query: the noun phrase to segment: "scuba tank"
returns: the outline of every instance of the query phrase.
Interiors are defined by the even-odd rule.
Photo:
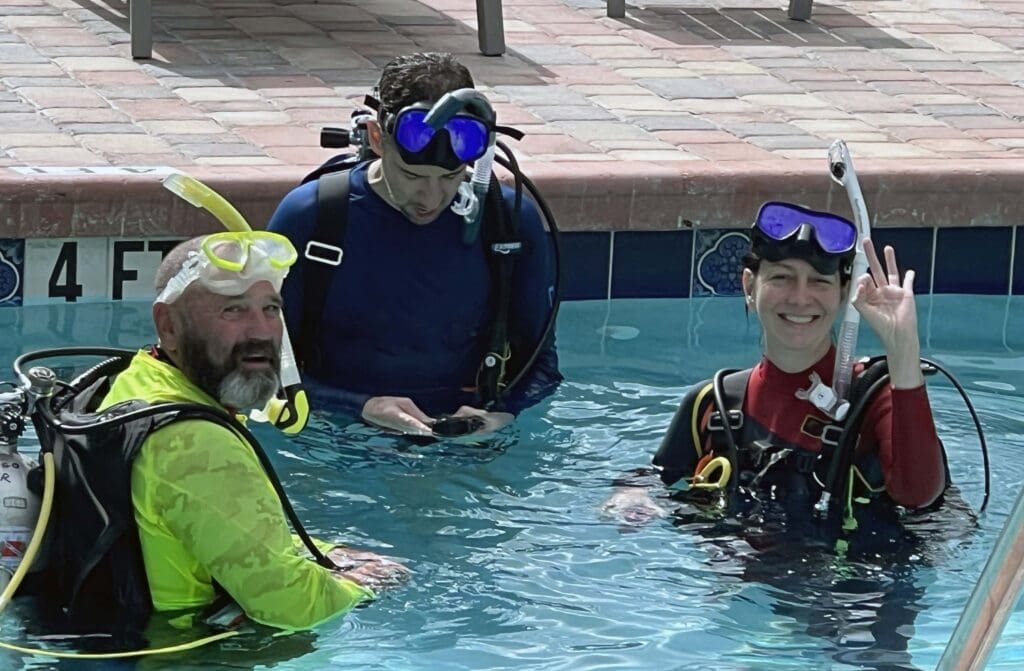
[[[38,468],[38,463],[16,451],[18,439],[25,432],[26,418],[30,416],[37,400],[52,395],[56,377],[49,368],[36,367],[21,375],[22,385],[9,384],[11,390],[0,393],[0,592],[0,613],[2,611],[27,573],[45,567],[46,559],[37,560],[43,539],[42,528],[46,521],[42,512],[44,506],[48,508],[51,499],[44,501],[29,484],[30,472]]]
[[[2,420],[4,423],[3,436],[0,440],[0,588],[6,587],[22,559],[39,515],[40,505],[40,497],[29,489],[27,476],[29,471],[37,466],[33,460],[18,453],[16,443],[7,441],[7,427],[10,420],[6,415]]]
[[[29,472],[39,465],[32,459],[18,452],[18,440],[25,428],[25,418],[28,404],[25,390],[16,387],[10,391],[0,394],[0,591],[7,587],[22,561],[40,515],[41,498],[29,486]]]

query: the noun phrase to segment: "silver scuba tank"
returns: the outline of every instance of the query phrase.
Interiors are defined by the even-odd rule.
[[[39,517],[40,507],[40,497],[30,490],[28,483],[28,472],[37,465],[35,461],[19,453],[17,449],[18,439],[25,427],[24,406],[24,393],[19,389],[11,392],[0,393],[0,589],[6,587],[21,561]]]

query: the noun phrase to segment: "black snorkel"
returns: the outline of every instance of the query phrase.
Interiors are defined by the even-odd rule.
[[[560,302],[560,256],[559,233],[552,213],[532,182],[522,174],[511,150],[495,138],[498,131],[520,140],[523,134],[514,129],[498,126],[495,112],[490,102],[479,90],[464,88],[446,93],[429,111],[424,121],[438,131],[459,112],[467,112],[482,119],[490,130],[487,151],[475,164],[470,182],[459,190],[459,201],[452,206],[453,211],[464,216],[463,243],[470,244],[479,234],[485,200],[500,222],[506,217],[499,183],[493,172],[494,160],[512,173],[515,180],[515,197],[511,221],[498,226],[499,231],[506,230],[491,247],[490,254],[506,256],[522,253],[517,233],[524,185],[531,193],[551,231],[555,261],[555,285],[549,317],[535,347],[528,358],[522,362],[514,379],[507,383],[501,383],[509,354],[506,350],[508,316],[499,314],[492,332],[490,345],[478,372],[477,384],[484,406],[491,407],[523,378],[553,334]],[[499,312],[503,303],[507,306],[508,300],[498,297]],[[506,292],[511,290],[511,275],[506,280]],[[495,155],[495,147],[500,147],[505,157]]]
[[[424,121],[438,132],[458,113],[466,111],[483,120],[489,130],[487,148],[483,156],[476,160],[471,178],[468,186],[460,186],[458,201],[452,205],[452,211],[464,217],[463,244],[472,244],[478,237],[483,208],[483,203],[491,184],[496,138],[496,113],[487,98],[474,88],[463,88],[447,93],[435,103],[425,117]]]

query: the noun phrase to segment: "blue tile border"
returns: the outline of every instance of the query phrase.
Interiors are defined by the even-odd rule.
[[[871,236],[877,252],[882,255],[885,244],[894,247],[899,268],[903,272],[911,269],[915,271],[914,292],[918,295],[931,293],[932,247],[935,229],[927,228],[887,229],[880,228],[872,231]]]
[[[631,231],[614,233],[611,298],[634,298],[689,297],[690,291],[693,233],[688,230],[674,231],[638,232]]]
[[[1012,231],[1010,227],[981,227],[938,228],[935,250],[935,279],[932,289],[934,293],[1004,294],[1009,293],[1009,283]]]
[[[610,260],[610,249],[611,234],[607,232],[579,232],[561,234],[561,282],[562,298],[566,300],[593,299],[603,299],[608,297],[608,271]]]
[[[1015,245],[1012,293],[1016,295],[1024,295],[1024,231],[1024,227],[1017,227],[1014,229],[1015,235]]]
[[[25,241],[21,239],[0,239],[0,306],[21,306],[24,288],[24,257]]]
[[[736,296],[742,294],[742,258],[749,250],[750,242],[746,233],[734,230],[700,230],[696,232],[694,260],[693,296]]]
[[[562,297],[566,300],[586,299],[733,296],[741,294],[741,261],[749,246],[748,234],[743,229],[685,230],[668,231],[586,231],[562,233]],[[915,293],[1012,294],[1024,295],[1024,226],[1006,227],[880,228],[871,232],[877,247],[894,245],[901,270],[916,270]],[[49,240],[0,239],[0,307],[64,301],[36,295],[58,266],[55,252],[39,257],[40,244]],[[116,252],[108,255],[108,264],[89,256],[90,267],[79,268],[78,282],[84,282],[87,269],[95,274],[101,300],[137,298],[137,287],[124,294],[131,283],[138,284],[152,273],[160,257],[176,240],[153,239],[146,242],[146,253],[154,257],[143,261],[135,257],[118,265]],[[113,250],[140,252],[140,242],[131,240],[131,250],[114,238]],[[78,239],[80,245],[94,239]]]

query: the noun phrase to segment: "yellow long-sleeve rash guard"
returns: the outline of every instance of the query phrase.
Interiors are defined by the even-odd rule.
[[[177,421],[148,435],[132,467],[131,486],[133,507],[139,531],[143,559],[155,609],[161,611],[201,607],[215,600],[214,580],[221,585],[254,621],[282,629],[307,629],[345,612],[374,593],[341,577],[299,554],[299,548],[287,525],[281,503],[250,445],[239,435],[225,426],[201,419]],[[136,354],[128,368],[117,377],[100,409],[128,399],[141,399],[150,403],[173,402],[203,403],[223,411],[223,407],[189,380],[181,371],[144,350]]]

